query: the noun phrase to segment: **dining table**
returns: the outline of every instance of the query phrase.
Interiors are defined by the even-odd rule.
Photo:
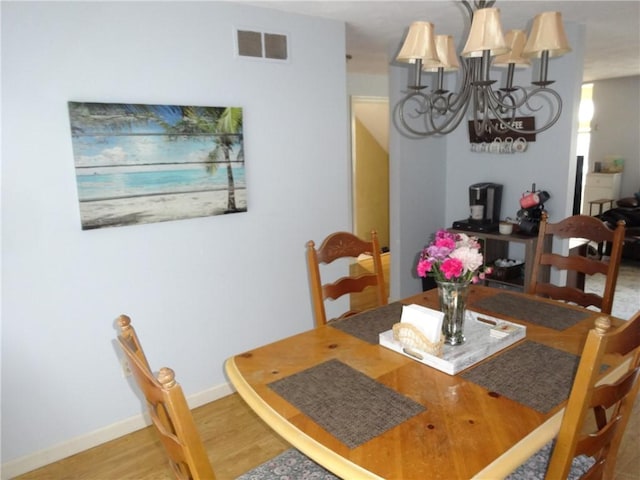
[[[349,479],[491,479],[504,478],[557,434],[586,336],[600,312],[522,293],[492,288],[478,284],[470,287],[466,309],[496,319],[502,319],[527,328],[524,337],[453,375],[380,345],[379,334],[390,329],[401,320],[403,306],[413,304],[439,310],[437,288],[232,356],[225,363],[225,370],[232,385],[252,410],[278,434],[296,448],[340,478]],[[611,358],[602,377],[616,375],[616,358]],[[610,316],[613,325],[619,325],[622,320]]]

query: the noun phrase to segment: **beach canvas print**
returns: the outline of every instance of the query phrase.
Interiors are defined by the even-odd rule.
[[[238,107],[212,107],[68,102],[82,230],[176,220],[247,211],[242,119],[242,109]]]

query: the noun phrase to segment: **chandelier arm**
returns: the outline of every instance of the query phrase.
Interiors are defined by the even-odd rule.
[[[442,134],[447,134],[452,132],[458,127],[465,115],[469,104],[462,104],[458,110],[451,115],[445,125],[441,126],[438,132]]]
[[[429,116],[429,122],[432,129],[438,133],[442,134],[446,134],[450,133],[457,128],[461,121],[464,117],[468,103],[464,103],[459,106],[456,110],[449,110],[450,115],[441,125],[436,125],[435,119],[434,115]]]
[[[418,103],[419,105],[423,103],[426,104],[424,109],[415,109],[416,113],[420,114],[429,111],[431,102],[428,95],[418,91],[408,93],[396,106],[397,113],[397,117],[405,130],[413,135],[417,137],[427,137],[439,133],[435,131],[427,131],[426,126],[424,131],[417,130],[410,126],[405,117],[405,109],[408,101],[412,100]]]
[[[466,113],[470,104],[470,98],[473,93],[470,80],[472,72],[463,60],[462,62],[464,79],[461,90],[456,93],[450,93],[446,98],[446,111],[451,114],[449,118],[444,123],[439,126],[436,125],[432,114],[429,119],[432,128],[442,134],[447,134],[452,132],[460,124]],[[442,94],[438,95],[444,98]],[[444,115],[442,111],[438,112]]]
[[[446,134],[450,133],[458,127],[467,112],[469,105],[469,99],[472,93],[471,83],[465,79],[470,78],[471,71],[464,62],[460,62],[463,64],[463,70],[464,80],[460,92],[446,94],[446,97],[444,93],[436,94],[432,94],[432,107],[428,120],[432,130],[440,134]],[[448,112],[450,114],[449,118],[444,121],[445,122],[437,126],[434,117],[447,115]]]
[[[461,57],[462,73],[463,76],[462,81],[462,85],[459,91],[453,95],[454,101],[450,102],[450,111],[457,112],[467,104],[472,90],[471,80],[472,76],[472,71],[465,61]]]
[[[437,108],[433,105],[431,95],[416,91],[410,92],[396,105],[396,115],[394,115],[394,122],[398,127],[398,120],[405,131],[416,137],[426,137],[438,134],[447,134],[456,129],[465,116],[469,102],[461,103],[456,111],[450,111],[451,115],[447,118],[443,124],[438,125],[435,120],[437,115],[430,114],[424,116],[425,126],[424,130],[420,130],[411,126],[407,120],[407,116],[412,116],[408,113],[413,109],[415,119],[427,112],[432,112]],[[410,101],[417,102],[417,107],[408,107]]]
[[[477,136],[483,136],[484,133],[491,130],[491,122],[488,113],[490,105],[490,101],[487,94],[487,90],[491,91],[489,85],[482,85],[475,89],[473,93],[473,120],[474,130]]]
[[[470,20],[474,19],[473,18],[474,13],[473,9],[470,4],[468,0],[461,0],[462,3],[467,10]]]
[[[491,91],[491,98],[496,101],[497,107],[492,103],[490,106],[491,111],[501,126],[516,133],[529,134],[538,134],[548,129],[556,123],[562,112],[562,100],[560,96],[555,90],[544,87],[540,87],[528,92],[519,87],[525,94],[523,99],[512,106],[507,105],[497,100],[496,96]],[[518,129],[511,126],[509,122],[503,121],[504,112],[500,112],[499,108],[506,108],[512,112],[511,119],[515,118],[517,111],[521,106],[526,105],[529,110],[534,111],[539,111],[542,107],[536,109],[529,104],[530,100],[534,98],[538,95],[543,95],[546,94],[554,97],[556,101],[555,105],[557,108],[550,107],[555,111],[550,120],[541,127],[532,130]]]
[[[502,94],[489,88],[488,91],[488,96],[491,102],[498,107],[508,110],[517,110],[527,103],[527,99],[528,95],[526,91],[523,87],[517,86],[511,89],[511,91]],[[507,104],[503,102],[504,97],[513,99],[513,104]],[[518,99],[515,92],[521,92],[523,98]],[[532,111],[536,111],[536,109],[526,106]]]

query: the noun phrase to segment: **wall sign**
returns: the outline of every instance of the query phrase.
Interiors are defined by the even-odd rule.
[[[498,120],[491,120],[492,130],[480,136],[476,135],[473,123],[473,121],[468,121],[469,138],[471,143],[491,143],[496,139],[505,140],[508,138],[512,138],[514,140],[521,137],[528,142],[536,141],[536,135],[514,132],[502,126]],[[512,126],[519,130],[535,130],[535,117],[515,117],[511,122]]]

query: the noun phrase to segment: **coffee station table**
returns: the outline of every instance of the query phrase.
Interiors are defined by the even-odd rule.
[[[509,253],[509,243],[524,244],[524,271],[523,275],[512,279],[504,279],[490,278],[485,281],[488,286],[494,286],[527,292],[533,268],[533,263],[538,239],[537,236],[531,236],[513,233],[507,235],[496,232],[492,233],[470,231],[454,229],[449,229],[450,232],[461,233],[476,237],[483,245],[483,256],[487,265],[492,265],[497,259],[501,258],[506,259]]]

